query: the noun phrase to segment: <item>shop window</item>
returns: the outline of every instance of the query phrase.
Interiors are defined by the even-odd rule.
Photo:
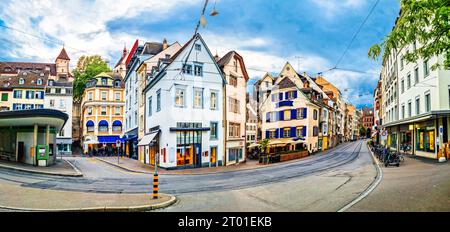
[[[431,152],[435,152],[435,140],[434,142],[435,136],[435,127],[433,126],[428,126],[420,125],[420,126],[416,128],[416,150],[418,151]]]

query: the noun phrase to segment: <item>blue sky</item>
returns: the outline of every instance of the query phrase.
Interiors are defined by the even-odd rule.
[[[192,35],[204,0],[169,0],[165,1],[149,0],[145,1],[131,0],[89,0],[69,1],[53,0],[35,1],[31,0],[17,1],[2,1],[0,8],[0,24],[16,28],[39,37],[38,38],[0,27],[0,47],[3,52],[0,56],[0,60],[33,61],[49,62],[53,60],[64,43],[74,66],[77,57],[86,54],[100,54],[112,64],[118,60],[124,45],[130,48],[136,39],[142,41],[161,41],[166,37],[170,43],[178,41],[183,45]],[[280,0],[276,1],[250,0],[222,0],[215,3],[220,15],[213,17],[207,16],[207,27],[199,29],[214,54],[224,55],[228,50],[235,50],[242,54],[251,75],[250,86],[266,72],[278,73],[287,61],[300,71],[313,76],[334,66],[342,54],[355,32],[374,4],[376,0]],[[367,58],[367,51],[370,46],[379,41],[389,33],[398,14],[400,3],[396,0],[381,0],[338,67],[362,72],[338,70],[324,73],[325,78],[340,88],[348,100],[359,107],[372,105],[372,93],[378,79],[380,64]],[[215,1],[211,0],[206,11],[210,13]],[[46,41],[41,38],[47,38],[52,41]],[[300,66],[296,57],[300,57]]]

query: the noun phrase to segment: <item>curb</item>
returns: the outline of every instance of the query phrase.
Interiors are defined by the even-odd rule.
[[[304,158],[300,158],[300,159],[291,160],[289,161],[276,163],[268,165],[262,165],[252,168],[233,170],[215,172],[203,173],[186,173],[182,174],[174,173],[165,173],[161,175],[210,175],[224,173],[233,172],[237,172],[249,170],[253,170],[263,168],[274,167],[274,166],[286,164],[298,162],[304,160]],[[153,175],[155,173],[153,172],[148,172],[131,169],[123,166],[97,157],[92,157],[95,159],[105,163],[111,165],[129,172],[145,174],[149,174]],[[328,151],[334,150],[332,149],[326,149],[328,150],[312,155],[307,156],[310,157],[325,152],[324,156]],[[333,148],[337,148],[337,145],[336,147]]]
[[[72,168],[76,171],[78,175],[83,176],[83,173],[73,164],[69,161],[65,159],[63,159],[64,161],[68,163],[68,164],[72,166]]]
[[[1,164],[0,163],[0,168],[3,168],[18,171],[33,173],[39,174],[52,175],[56,176],[75,177],[81,177],[84,175],[76,169],[74,170],[78,173],[74,174],[66,173],[57,173],[42,171],[38,171],[32,170],[16,167],[12,167],[7,165]],[[69,164],[71,165],[70,162]]]
[[[344,212],[365,198],[378,186],[381,181],[383,177],[383,173],[378,161],[371,150],[367,144],[366,145],[370,153],[373,160],[373,164],[376,168],[377,172],[377,174],[374,180],[359,196],[349,203],[337,211],[338,212]]]
[[[170,206],[175,203],[177,200],[176,196],[164,194],[171,197],[168,201],[152,205],[131,206],[117,207],[107,207],[109,206],[101,207],[92,207],[76,208],[54,209],[50,209],[28,208],[20,208],[4,206],[0,205],[0,209],[4,209],[20,211],[43,212],[139,212],[160,209],[165,208]]]

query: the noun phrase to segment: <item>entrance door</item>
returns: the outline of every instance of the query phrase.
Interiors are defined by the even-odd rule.
[[[201,167],[202,163],[202,155],[201,144],[194,144],[194,163],[195,167]]]
[[[25,151],[24,142],[18,142],[18,160],[16,161],[20,162],[24,162],[23,160]]]

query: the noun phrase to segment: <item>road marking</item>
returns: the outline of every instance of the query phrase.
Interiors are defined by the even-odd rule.
[[[355,199],[353,201],[346,205],[342,208],[337,211],[338,212],[344,212],[362,200],[366,197],[378,186],[381,181],[383,177],[383,173],[381,168],[379,167],[379,163],[378,161],[367,144],[366,145],[368,149],[371,154],[372,158],[375,162],[375,164],[377,172],[377,176],[375,179],[367,189]]]

